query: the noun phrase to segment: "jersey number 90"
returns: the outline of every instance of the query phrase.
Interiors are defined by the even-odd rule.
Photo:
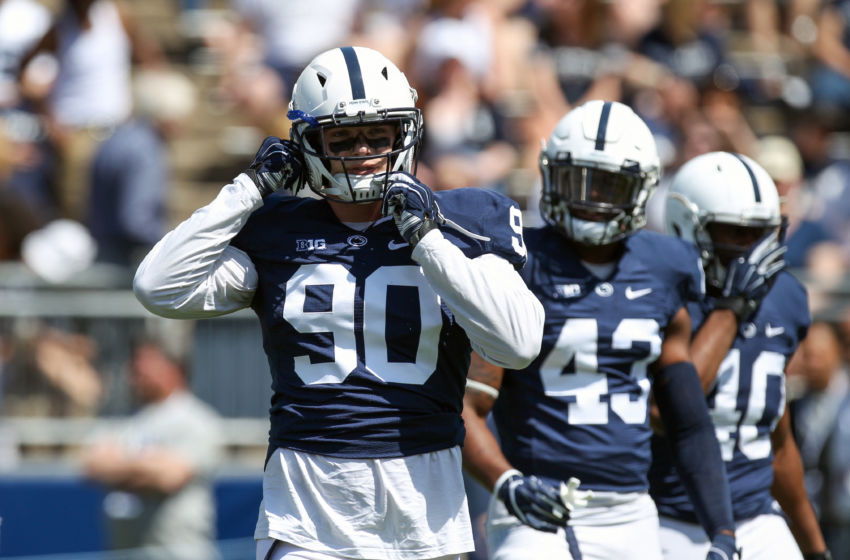
[[[364,279],[362,312],[358,313],[355,302],[356,279],[344,265],[331,263],[302,265],[286,284],[286,295],[282,317],[301,333],[332,334],[333,344],[322,351],[330,360],[313,364],[308,355],[294,357],[295,371],[305,384],[342,383],[358,364],[355,332],[362,331],[364,343],[363,361],[368,372],[383,381],[422,385],[436,368],[439,338],[442,325],[442,318],[439,298],[427,283],[418,266],[389,266],[379,268]],[[387,309],[392,309],[393,315],[411,315],[403,318],[405,324],[419,324],[415,360],[408,362],[390,361],[387,345],[388,326]],[[389,300],[393,291],[390,287],[412,287],[418,295],[418,308]],[[326,293],[330,300],[306,306],[308,294]]]

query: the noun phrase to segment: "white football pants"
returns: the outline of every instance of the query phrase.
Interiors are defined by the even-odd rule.
[[[742,558],[749,560],[802,560],[802,555],[784,519],[778,515],[764,514],[736,523],[736,543],[742,552]],[[663,555],[665,560],[673,560],[704,559],[710,546],[710,542],[701,526],[662,516],[660,520],[661,527],[660,531]]]
[[[313,551],[302,548],[283,542],[278,542],[273,552],[269,555],[270,550],[275,541],[271,539],[261,539],[256,541],[257,545],[256,550],[256,560],[346,560],[345,557],[331,555],[326,553]],[[460,556],[456,555],[451,555],[431,560],[460,560]]]
[[[488,553],[491,560],[630,560],[662,560],[659,537],[659,527],[657,511],[653,500],[645,493],[622,494],[597,492],[587,507],[583,507],[573,512],[568,527],[554,534],[538,531],[519,522],[495,496],[491,497],[488,513],[487,530]]]

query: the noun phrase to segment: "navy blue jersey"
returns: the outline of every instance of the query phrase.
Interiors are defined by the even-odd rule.
[[[785,366],[807,331],[810,321],[805,288],[789,273],[782,271],[751,322],[741,325],[732,347],[719,368],[716,382],[707,398],[728,476],[735,520],[741,520],[772,511],[771,485],[773,481],[773,458],[770,435],[785,410]],[[650,474],[651,492],[661,514],[696,523],[697,519],[677,475],[667,440],[656,435],[653,439],[653,463]],[[694,305],[691,312],[695,333],[705,317],[707,308]],[[707,299],[705,305],[712,305]]]
[[[645,490],[650,459],[648,408],[651,380],[646,368],[659,357],[666,326],[689,299],[702,297],[703,280],[699,257],[693,246],[674,238],[642,230],[625,239],[624,252],[610,278],[601,281],[588,271],[562,236],[551,228],[524,230],[529,254],[523,277],[544,306],[546,316],[541,354],[525,371],[505,371],[502,388],[493,411],[504,453],[512,465],[526,474],[561,480],[577,476],[585,489],[627,492]]]
[[[347,458],[377,458],[406,456],[450,447],[463,442],[464,432],[460,414],[470,350],[469,338],[425,278],[391,219],[380,220],[364,231],[355,231],[340,223],[325,200],[273,196],[255,212],[231,244],[249,254],[260,276],[252,306],[259,318],[272,377],[270,446]],[[494,252],[521,268],[525,261],[519,207],[502,195],[478,189],[458,189],[434,194],[445,216],[471,232],[472,236],[444,226],[441,232],[470,258]]]

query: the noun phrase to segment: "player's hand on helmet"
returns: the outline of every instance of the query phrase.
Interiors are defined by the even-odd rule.
[[[780,231],[772,231],[755,243],[746,254],[733,260],[728,266],[721,296],[716,303],[716,308],[731,309],[741,322],[751,316],[770,289],[777,274],[787,265],[783,257],[788,248],[780,242]]]
[[[405,172],[394,172],[389,177],[386,191],[382,205],[382,214],[386,216],[392,216],[401,235],[413,248],[425,234],[441,225],[444,220],[432,191],[415,177]]]
[[[559,488],[540,479],[535,476],[523,476],[518,470],[514,472],[498,484],[494,491],[497,496],[504,504],[509,512],[516,517],[523,523],[537,530],[554,533],[561,527],[566,526],[571,512],[561,498],[561,493]]]
[[[710,548],[705,560],[741,560],[742,556],[741,550],[736,547],[736,541],[733,535],[722,533],[717,533],[712,540]]]
[[[266,137],[256,154],[252,163],[244,173],[249,176],[263,197],[265,197],[281,188],[286,189],[293,195],[299,186],[304,165],[303,155],[299,147],[289,140],[283,140],[274,136]]]

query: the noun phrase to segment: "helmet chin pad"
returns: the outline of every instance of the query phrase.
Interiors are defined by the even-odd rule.
[[[568,211],[563,218],[563,227],[566,234],[572,241],[585,245],[601,246],[616,242],[624,238],[627,234],[621,226],[621,220],[600,221],[596,221],[581,219],[573,216]]]
[[[358,175],[343,173],[333,174],[334,186],[325,186],[319,194],[331,199],[346,202],[373,202],[382,199],[387,180],[388,172],[381,172],[376,174]]]

